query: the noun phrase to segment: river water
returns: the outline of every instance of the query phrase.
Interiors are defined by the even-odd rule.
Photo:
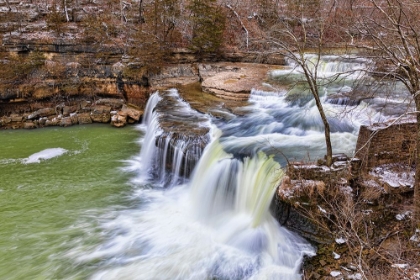
[[[228,110],[222,113],[229,118],[220,118],[198,113],[182,100],[176,90],[156,93],[150,98],[142,126],[119,129],[95,125],[25,131],[4,131],[0,133],[0,216],[2,223],[0,230],[0,279],[283,279],[300,279],[300,268],[304,255],[314,255],[314,248],[304,240],[280,226],[268,211],[273,194],[283,175],[282,167],[287,160],[312,160],[323,156],[325,148],[322,123],[313,102],[306,97],[296,79],[299,74],[292,68],[271,73],[273,91],[252,91],[247,105],[236,109],[237,115]],[[399,113],[384,110],[381,101],[383,92],[367,101],[349,100],[345,94],[354,90],[353,77],[346,77],[345,81],[335,82],[323,88],[323,101],[331,124],[334,151],[353,154],[359,125],[386,119]],[[173,111],[158,105],[169,99]],[[397,104],[406,103],[404,95],[393,98]],[[173,134],[162,127],[162,122],[173,126]],[[363,60],[342,67],[359,67]],[[180,136],[184,127],[193,135]],[[337,68],[326,67],[327,76]],[[339,98],[331,99],[331,92],[337,93]],[[209,144],[205,149],[199,145],[203,141]],[[285,88],[292,83],[296,83],[295,87]],[[299,89],[298,97],[292,95]]]
[[[123,159],[127,159],[139,149],[137,142],[140,132],[131,127],[117,130],[107,126],[76,126],[63,129],[51,128],[33,130],[1,131],[0,136],[0,222],[0,279],[86,279],[95,268],[95,263],[80,264],[68,255],[72,248],[79,246],[97,246],[106,235],[99,226],[101,220],[112,217],[114,212],[129,207],[134,203],[130,197],[132,190],[128,183],[130,174],[119,169],[124,166]]]

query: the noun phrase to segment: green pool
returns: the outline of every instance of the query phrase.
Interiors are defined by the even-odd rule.
[[[131,174],[121,171],[125,161],[139,151],[138,139],[141,132],[132,127],[118,129],[103,125],[90,125],[65,128],[51,128],[32,130],[0,131],[0,279],[86,279],[95,270],[96,262],[77,262],[73,248],[95,248],[105,237],[98,224],[101,218],[112,218],[113,213],[128,207],[133,203],[129,198],[133,188],[128,184]]]

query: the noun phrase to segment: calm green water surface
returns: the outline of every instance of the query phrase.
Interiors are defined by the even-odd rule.
[[[101,242],[105,235],[98,226],[99,221],[98,217],[109,216],[118,209],[129,207],[130,203],[129,196],[131,189],[128,183],[130,174],[122,171],[124,160],[128,159],[140,149],[136,141],[141,133],[133,127],[118,129],[103,125],[90,125],[65,128],[50,128],[34,130],[0,131],[0,279],[86,279],[95,269],[95,263],[78,263],[72,252],[74,248],[92,248]],[[26,159],[34,154],[50,148],[61,148],[67,150],[65,154],[35,163],[25,163]]]

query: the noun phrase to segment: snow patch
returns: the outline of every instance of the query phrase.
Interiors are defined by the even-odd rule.
[[[392,188],[398,188],[402,187],[407,188],[413,188],[414,182],[414,178],[415,170],[400,170],[401,167],[396,164],[385,164],[380,166],[373,169],[370,173],[374,176],[379,177],[382,182],[386,184]]]
[[[340,271],[331,271],[330,274],[332,277],[336,277],[342,274]]]
[[[335,240],[337,244],[343,244],[347,242],[347,240],[345,238],[341,237],[336,239]]]
[[[320,206],[318,204],[318,207],[321,213],[326,214],[327,214],[327,211]]]
[[[359,273],[355,273],[357,274],[348,275],[347,278],[348,279],[360,280],[362,279],[362,275]]]
[[[403,220],[407,217],[410,218],[412,213],[411,211],[407,211],[404,213],[398,214],[395,216],[398,221],[402,221]]]
[[[396,268],[404,269],[410,266],[407,264],[394,264],[390,266]]]
[[[340,259],[341,255],[336,253],[337,252],[333,252],[333,255],[334,259]]]
[[[416,243],[420,242],[420,229],[416,229],[415,233],[412,237],[411,235],[410,241],[414,242],[418,242]]]

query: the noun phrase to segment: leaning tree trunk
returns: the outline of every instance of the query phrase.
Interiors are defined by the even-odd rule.
[[[315,100],[316,106],[321,117],[322,121],[324,125],[325,140],[326,146],[326,164],[329,168],[332,164],[332,154],[331,133],[329,123],[326,115],[321,101],[317,83],[316,76],[308,69],[308,65],[304,62],[300,64],[303,70],[311,92]]]
[[[417,115],[417,126],[416,124],[417,129],[416,136],[416,153],[415,157],[416,167],[415,177],[414,190],[414,199],[413,203],[414,207],[414,217],[413,221],[415,227],[420,228],[420,115],[418,112]],[[415,97],[416,109],[419,113],[420,110],[420,96],[418,95]]]
[[[325,140],[326,146],[326,165],[330,167],[332,164],[332,150],[331,137],[331,133],[329,123],[326,115],[321,102],[318,93],[318,95],[314,95],[316,103],[317,108],[321,116],[322,121],[324,125]]]

